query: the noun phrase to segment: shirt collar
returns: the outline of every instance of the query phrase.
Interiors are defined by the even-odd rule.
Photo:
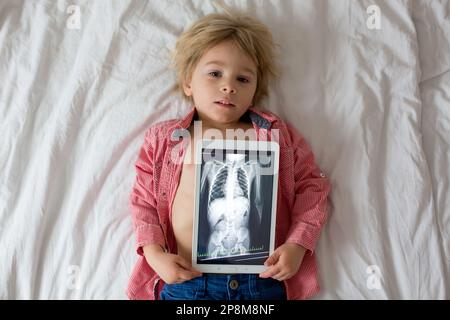
[[[273,115],[256,109],[255,107],[250,107],[246,112],[241,118],[248,117],[254,126],[264,129],[270,129],[273,123],[276,119]],[[180,136],[180,131],[187,129],[191,125],[193,121],[198,120],[198,116],[197,111],[195,107],[191,107],[191,108],[187,115],[182,119],[176,122],[170,129],[171,134],[172,138],[176,138]]]

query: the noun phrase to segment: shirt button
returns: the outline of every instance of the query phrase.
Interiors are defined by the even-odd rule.
[[[236,290],[238,287],[238,281],[234,280],[230,281],[229,285],[231,289]]]

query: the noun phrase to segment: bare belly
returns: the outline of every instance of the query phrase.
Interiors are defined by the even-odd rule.
[[[191,260],[192,244],[192,227],[193,221],[194,199],[194,187],[195,171],[194,164],[183,164],[179,185],[176,192],[172,208],[172,225],[176,241],[177,241],[178,255],[190,262]]]
[[[193,140],[188,147],[190,150],[190,154],[186,152],[180,175],[180,180],[176,191],[171,210],[172,224],[174,235],[177,243],[178,255],[179,255],[191,263],[192,255],[192,234],[195,193],[194,195],[195,177],[195,171],[194,158],[195,152]],[[246,124],[242,126],[244,130],[253,128],[252,124]],[[250,140],[256,140],[254,135]]]

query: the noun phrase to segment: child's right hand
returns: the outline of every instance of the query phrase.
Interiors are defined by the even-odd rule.
[[[164,252],[162,248],[158,245],[150,245],[144,247],[144,254],[147,262],[166,284],[171,284],[180,283],[201,276],[201,272],[193,268],[190,263],[178,255]]]

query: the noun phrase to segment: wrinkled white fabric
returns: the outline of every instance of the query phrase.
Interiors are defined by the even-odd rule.
[[[189,107],[174,91],[176,76],[169,66],[170,51],[183,30],[201,16],[217,10],[210,1],[25,1],[5,0],[0,2],[0,180],[0,299],[125,299],[125,288],[136,258],[128,201],[135,174],[133,166],[146,129],[155,122],[183,116]],[[270,28],[279,46],[280,80],[271,86],[270,95],[261,106],[285,118],[302,133],[313,148],[318,164],[331,179],[330,216],[317,247],[321,291],[316,299],[450,299],[450,30],[448,1],[358,1],[232,0],[223,2],[261,19]],[[380,9],[380,29],[371,29],[374,13],[367,8],[374,4]]]

